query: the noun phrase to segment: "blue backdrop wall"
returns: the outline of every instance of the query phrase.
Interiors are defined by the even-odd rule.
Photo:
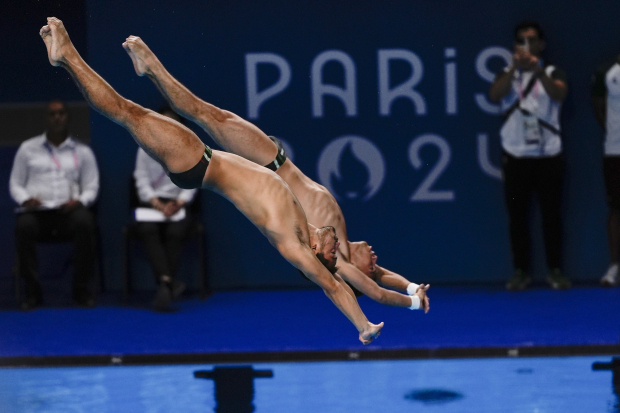
[[[165,102],[149,79],[137,77],[121,44],[128,35],[140,35],[175,77],[203,99],[243,116],[286,143],[296,164],[309,176],[328,187],[338,199],[346,217],[350,239],[370,241],[378,255],[380,264],[421,282],[485,282],[506,280],[512,269],[499,168],[498,109],[485,97],[491,80],[510,57],[513,26],[523,19],[537,19],[545,30],[548,48],[545,58],[563,68],[569,77],[569,93],[562,115],[567,166],[564,203],[565,231],[565,271],[574,279],[594,280],[603,274],[608,258],[605,230],[606,207],[601,166],[602,133],[594,121],[589,94],[590,77],[596,66],[620,52],[617,20],[620,15],[620,2],[567,0],[560,8],[551,0],[511,2],[473,1],[258,1],[154,1],[145,2],[109,1],[85,1],[86,30],[79,30],[80,19],[65,24],[80,52],[86,55],[91,66],[122,95],[154,110]],[[204,217],[208,232],[209,268],[214,288],[308,286],[260,234],[230,203],[214,194],[203,192]],[[109,286],[120,287],[121,262],[120,231],[127,215],[128,184],[137,146],[126,131],[95,112],[91,118],[92,141],[102,172],[99,218],[102,229],[105,273]],[[37,85],[60,84],[75,94],[77,90],[62,69],[42,67]],[[541,233],[534,231],[534,273],[545,273]],[[40,64],[46,57],[38,53],[24,57]],[[206,143],[217,147],[203,131],[193,128]]]

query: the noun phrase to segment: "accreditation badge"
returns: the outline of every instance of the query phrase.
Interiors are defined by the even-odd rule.
[[[534,145],[534,144],[539,145],[542,141],[542,131],[537,117],[531,114],[523,114],[523,119],[525,140],[527,144]]]

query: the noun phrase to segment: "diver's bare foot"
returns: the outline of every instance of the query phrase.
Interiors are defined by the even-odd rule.
[[[66,56],[70,51],[72,47],[72,44],[68,34],[61,20],[54,17],[50,17],[46,19],[48,24],[42,27],[40,31],[40,35],[46,45],[48,53],[48,58],[52,66],[58,66],[65,62],[66,62]]]
[[[367,327],[364,331],[359,334],[359,338],[361,342],[365,345],[371,342],[380,335],[381,330],[384,325],[382,321],[379,325],[375,325],[369,322]]]
[[[142,76],[152,73],[148,64],[147,63],[155,56],[140,37],[134,36],[129,36],[123,44],[123,47],[127,52],[132,60],[136,72],[138,76]]]

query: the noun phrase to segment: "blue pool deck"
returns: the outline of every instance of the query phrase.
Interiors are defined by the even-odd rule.
[[[620,289],[607,289],[595,286],[581,286],[565,291],[554,291],[543,287],[521,292],[508,292],[499,287],[439,287],[430,288],[431,310],[428,314],[407,309],[382,306],[362,296],[359,303],[371,322],[386,322],[380,338],[367,347],[358,342],[356,330],[319,290],[219,292],[202,301],[190,296],[179,301],[175,312],[162,314],[150,311],[147,298],[141,303],[124,304],[117,296],[101,296],[97,307],[92,309],[75,308],[61,303],[22,313],[12,303],[0,312],[0,361],[3,365],[30,364],[27,360],[60,358],[54,364],[67,364],[67,358],[92,357],[93,364],[107,364],[108,359],[141,361],[159,357],[162,362],[212,362],[242,360],[265,361],[319,359],[440,357],[444,356],[498,356],[519,353],[523,355],[615,354],[620,352]]]

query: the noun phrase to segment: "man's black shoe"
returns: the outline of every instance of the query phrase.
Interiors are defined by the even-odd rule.
[[[186,284],[184,282],[174,279],[172,279],[169,285],[170,290],[171,288],[172,299],[175,299],[179,298],[186,288]]]
[[[161,282],[158,287],[156,294],[153,301],[153,306],[156,311],[161,311],[163,312],[170,311],[170,303],[172,300],[172,293],[167,282]]]
[[[524,290],[532,281],[530,277],[522,270],[516,269],[513,275],[506,284],[506,289],[510,291],[517,291]]]

